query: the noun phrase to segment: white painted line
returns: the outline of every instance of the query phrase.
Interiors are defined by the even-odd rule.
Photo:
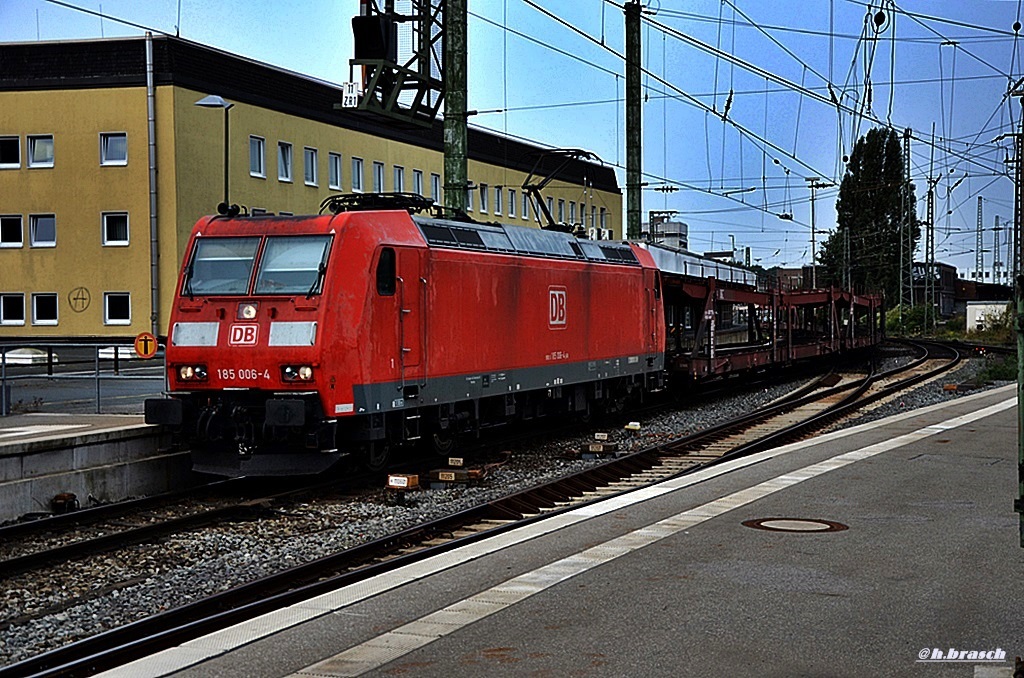
[[[54,424],[52,425],[36,425],[9,427],[0,429],[0,438],[22,437],[49,434],[68,431],[74,429],[88,428],[89,424]]]
[[[858,450],[841,454],[806,468],[820,474],[997,413],[1016,405],[1015,384],[827,434],[720,464],[631,493],[569,511],[540,522],[455,549],[298,604],[302,608],[320,613],[295,615],[298,621],[328,614],[403,585],[598,516],[798,450],[805,449],[894,422],[978,399],[1012,391],[1012,397],[946,422],[953,426],[933,430],[931,426]],[[492,595],[496,591],[523,591],[520,600],[588,569],[795,484],[810,477],[798,470],[689,510],[596,547],[584,559],[574,560],[578,554],[505,582],[479,595]],[[274,615],[279,620],[286,616],[276,611],[100,674],[106,678],[133,678],[138,675],[163,676],[256,641],[296,624],[273,626],[267,618]],[[375,639],[300,671],[296,677],[358,675],[403,655],[390,646],[374,643]],[[461,628],[462,615],[442,614],[449,607],[415,621]],[[365,646],[365,651],[356,659],[351,655],[327,666],[334,659]],[[181,662],[171,670],[165,669],[176,660]]]

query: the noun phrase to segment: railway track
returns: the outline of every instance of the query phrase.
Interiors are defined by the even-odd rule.
[[[0,577],[6,577],[49,564],[98,553],[231,518],[239,519],[265,505],[259,501],[227,500],[227,494],[241,483],[224,481],[186,491],[157,495],[141,499],[93,507],[33,521],[17,523],[0,528]],[[77,538],[67,539],[72,532]]]
[[[586,471],[448,516],[226,591],[0,669],[0,677],[30,675],[89,675],[213,631],[375,575],[383,571],[480,539],[579,505],[654,484],[710,464],[809,435],[866,403],[873,402],[956,365],[957,351],[932,348],[911,365],[882,374],[843,374],[828,376],[756,412],[687,437],[603,463]]]
[[[221,522],[250,520],[260,517],[273,507],[297,501],[307,496],[335,492],[348,492],[368,482],[369,474],[354,474],[339,480],[311,483],[301,479],[269,482],[267,478],[234,478],[217,481],[182,490],[116,503],[99,505],[39,519],[0,526],[0,579],[31,570],[120,549],[135,544],[152,541]],[[10,621],[0,621],[0,630],[10,625]]]

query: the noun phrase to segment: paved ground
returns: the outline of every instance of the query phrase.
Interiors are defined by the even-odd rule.
[[[68,446],[76,437],[95,433],[118,430],[132,427],[145,426],[143,415],[106,415],[29,413],[27,414],[15,414],[0,418],[0,454],[4,446],[13,446],[45,440],[69,439]]]
[[[122,669],[119,675],[156,675],[195,663],[177,676],[306,676],[375,675],[458,676],[499,675],[532,676],[1010,676],[1014,656],[1024,654],[1024,557],[1012,504],[1016,491],[1016,414],[1014,389],[1009,387],[822,437],[712,469],[471,546],[202,639]],[[828,521],[849,529],[825,532],[764,531],[743,525],[745,521],[775,518]],[[782,523],[779,527],[810,527],[803,523]]]

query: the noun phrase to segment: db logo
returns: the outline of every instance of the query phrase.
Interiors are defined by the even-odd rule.
[[[235,324],[230,327],[229,342],[230,345],[256,345],[258,334],[258,325],[252,324]]]
[[[567,297],[566,288],[562,287],[549,287],[549,328],[556,329],[565,329],[567,322]]]

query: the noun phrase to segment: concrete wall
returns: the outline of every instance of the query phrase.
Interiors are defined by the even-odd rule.
[[[188,452],[159,452],[168,443],[149,426],[136,426],[124,429],[103,431],[74,436],[37,440],[0,446],[0,521],[12,520],[29,513],[50,512],[50,500],[59,493],[68,492],[74,493],[83,507],[88,504],[90,495],[100,502],[110,502],[177,489],[195,483]]]

